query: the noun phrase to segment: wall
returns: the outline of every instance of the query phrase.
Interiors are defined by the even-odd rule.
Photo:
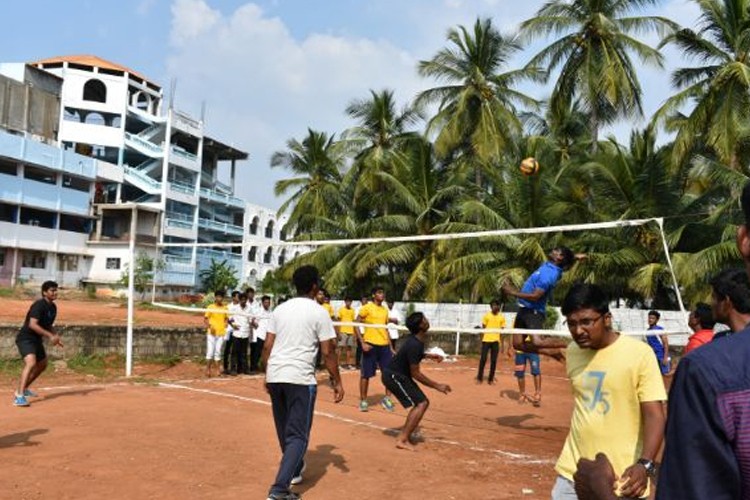
[[[202,328],[177,330],[171,329],[137,327],[134,332],[134,357],[163,356],[184,356],[188,357],[205,355],[205,332]],[[125,354],[126,336],[126,328],[110,326],[62,326],[57,329],[63,336],[65,358],[79,354],[90,355],[99,354]],[[18,326],[1,326],[0,331],[0,359],[18,358],[18,352],[15,343],[15,337],[18,331]],[[59,348],[45,346],[50,358],[61,358],[63,352]]]

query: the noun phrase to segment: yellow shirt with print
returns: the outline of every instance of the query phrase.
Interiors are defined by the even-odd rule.
[[[359,315],[364,323],[369,324],[387,324],[389,316],[389,309],[383,305],[378,306],[373,302],[369,302],[359,310]],[[387,329],[383,328],[365,327],[363,341],[373,345],[382,346],[390,345],[390,341]]]
[[[227,313],[228,309],[226,305],[209,304],[206,308],[210,310],[205,313],[205,318],[208,318],[209,328],[207,333],[222,337],[226,335]]]
[[[555,468],[560,475],[572,481],[578,459],[585,458],[593,460],[598,452],[604,452],[612,463],[615,473],[618,477],[641,457],[643,442],[643,426],[640,403],[666,400],[666,392],[662,377],[650,347],[642,341],[620,335],[613,344],[601,350],[583,349],[572,343],[568,346],[566,366],[573,390],[574,408],[567,438]]]
[[[353,308],[341,307],[338,312],[338,320],[341,322],[354,322],[355,318],[355,311]],[[339,329],[340,333],[350,335],[354,334],[354,326],[340,326]]]
[[[491,329],[498,329],[503,328],[507,325],[505,319],[502,313],[494,314],[491,312],[486,313],[482,319],[482,324],[484,328]],[[485,333],[482,338],[482,342],[500,342],[500,333]]]
[[[333,318],[334,316],[334,310],[330,303],[323,303],[322,305],[324,309],[328,312],[330,318]]]

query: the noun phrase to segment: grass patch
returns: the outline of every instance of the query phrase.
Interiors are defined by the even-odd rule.
[[[0,374],[16,374],[21,372],[23,365],[23,361],[20,359],[0,359]]]
[[[97,377],[104,377],[108,375],[108,369],[122,368],[125,364],[125,360],[124,356],[115,354],[105,355],[90,355],[78,354],[66,361],[69,370],[88,375],[93,375]]]
[[[175,366],[181,363],[183,360],[180,356],[174,355],[162,355],[158,356],[152,356],[138,359],[138,361],[144,363],[162,365],[169,367]]]

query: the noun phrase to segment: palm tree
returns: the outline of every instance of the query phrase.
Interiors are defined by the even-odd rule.
[[[721,161],[748,174],[748,141],[750,122],[750,0],[695,0],[701,12],[697,31],[684,28],[664,38],[661,45],[674,45],[685,54],[698,62],[697,66],[677,69],[672,76],[672,84],[679,91],[667,101],[657,113],[656,120],[675,118],[671,123],[676,132],[674,161],[679,164],[691,153],[696,145],[702,142],[709,146]],[[687,116],[675,115],[683,105],[694,101],[695,105]]]
[[[314,227],[315,217],[333,217],[345,209],[346,204],[340,191],[344,161],[343,151],[334,141],[334,136],[329,137],[326,133],[308,129],[308,135],[300,142],[293,138],[287,142],[287,150],[274,152],[271,159],[271,167],[286,167],[296,175],[291,178],[277,181],[274,192],[277,196],[286,195],[289,191],[293,191],[279,209],[278,214],[284,213],[290,208],[288,227],[294,228],[296,232],[312,230]]]
[[[369,193],[380,195],[381,191],[376,173],[383,171],[393,174],[399,169],[405,168],[404,164],[408,156],[405,150],[410,142],[419,139],[419,135],[409,128],[420,120],[420,115],[412,108],[407,106],[398,111],[392,90],[376,92],[371,90],[369,99],[360,99],[352,101],[346,109],[348,115],[357,120],[357,124],[343,133],[341,142],[354,157],[353,165],[345,177],[345,184],[354,186],[353,192],[355,204]]]
[[[580,100],[589,116],[593,152],[597,147],[600,127],[621,117],[642,116],[642,91],[631,56],[635,54],[642,62],[662,67],[663,57],[657,50],[633,38],[632,33],[655,31],[664,33],[677,27],[671,20],[655,16],[630,16],[631,11],[656,4],[658,0],[550,0],[534,16],[521,24],[521,34],[527,41],[552,34],[561,36],[533,57],[529,63],[530,67],[549,67],[550,71],[559,68],[560,72],[551,95],[551,107],[566,110],[576,98]]]
[[[446,84],[422,92],[417,96],[416,105],[438,104],[438,112],[428,123],[428,131],[437,131],[435,150],[440,158],[468,157],[462,164],[474,169],[478,186],[482,185],[481,172],[487,170],[505,153],[512,147],[522,128],[516,108],[518,104],[534,108],[537,102],[514,88],[522,80],[540,80],[542,72],[533,67],[501,72],[512,56],[522,48],[513,37],[502,35],[492,24],[491,19],[477,19],[471,31],[462,25],[449,30],[447,37],[450,46],[441,50],[431,59],[419,62],[419,74],[424,77],[433,78]]]

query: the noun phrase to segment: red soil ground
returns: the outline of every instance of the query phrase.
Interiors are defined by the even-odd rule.
[[[275,475],[280,456],[267,397],[259,377],[204,380],[199,363],[181,363],[174,367],[138,365],[136,382],[119,379],[93,384],[90,377],[52,369],[41,377],[37,389],[41,396],[28,408],[11,407],[12,373],[0,378],[0,418],[0,498],[140,499],[235,498],[263,499]],[[296,490],[307,499],[407,499],[424,497],[434,499],[547,499],[555,476],[553,465],[567,432],[572,401],[561,363],[544,360],[544,400],[540,409],[518,402],[516,384],[504,359],[497,386],[478,385],[473,381],[476,359],[455,363],[424,363],[427,376],[450,384],[454,392],[446,396],[427,389],[432,403],[420,430],[425,439],[414,453],[394,448],[394,434],[407,413],[400,407],[391,415],[376,405],[382,386],[375,382],[370,413],[357,411],[357,372],[344,372],[346,396],[342,404],[332,404],[332,391],[321,384],[304,481]]]

